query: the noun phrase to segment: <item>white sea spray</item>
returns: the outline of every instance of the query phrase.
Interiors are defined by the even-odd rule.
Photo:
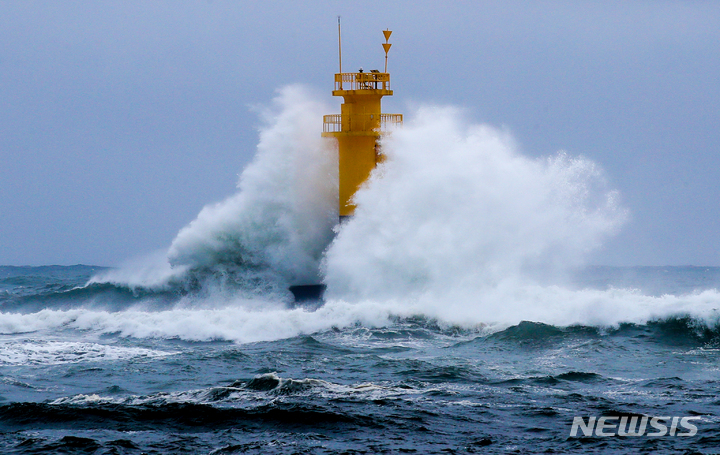
[[[527,320],[562,326],[574,324],[612,326],[624,322],[640,323],[672,316],[689,315],[708,325],[715,325],[720,296],[716,290],[700,290],[692,294],[652,296],[630,289],[573,289],[559,285],[554,279],[586,263],[607,238],[617,233],[629,215],[617,192],[608,187],[601,167],[591,160],[562,151],[543,159],[524,156],[507,130],[472,123],[457,108],[425,106],[406,115],[407,123],[382,142],[387,159],[355,197],[358,207],[355,217],[331,233],[337,216],[337,164],[331,141],[320,138],[322,114],[330,111],[299,86],[282,89],[272,108],[266,111],[256,157],[241,174],[238,193],[203,209],[195,220],[180,231],[168,251],[142,264],[112,271],[91,281],[164,289],[194,272],[205,292],[184,297],[170,308],[150,311],[139,306],[115,312],[92,310],[43,310],[41,318],[2,313],[0,324],[7,334],[63,324],[72,328],[144,338],[223,339],[244,342],[284,338],[355,324],[377,326],[390,324],[394,317],[422,316],[442,324],[495,330]],[[224,288],[222,279],[246,287],[271,284],[270,289],[285,290],[288,284],[324,281],[328,287],[325,303],[316,310],[287,306],[287,295],[263,291],[249,298],[237,287]]]

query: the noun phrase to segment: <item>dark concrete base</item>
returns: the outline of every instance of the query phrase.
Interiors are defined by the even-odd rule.
[[[311,284],[307,285],[300,285],[290,286],[289,289],[293,295],[296,303],[307,302],[322,301],[326,286],[323,284]]]

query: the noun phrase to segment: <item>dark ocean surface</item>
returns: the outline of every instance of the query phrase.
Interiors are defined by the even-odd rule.
[[[220,319],[234,313],[178,306],[183,296],[171,289],[152,293],[110,284],[85,285],[102,267],[0,267],[0,454],[229,454],[252,453],[718,453],[720,449],[720,332],[711,316],[684,311],[638,323],[556,326],[530,320],[505,327],[450,325],[421,315],[409,317],[392,316],[386,324],[351,323],[288,336],[266,335],[266,341],[246,342],[211,330],[215,323],[207,311],[217,311]],[[573,288],[611,292],[615,289],[633,289],[642,295],[716,299],[720,280],[720,267],[590,267],[573,277]],[[569,436],[575,416],[639,416],[692,417],[698,433],[692,436]],[[316,303],[295,312],[320,312]],[[273,318],[266,319],[265,333],[272,334]]]

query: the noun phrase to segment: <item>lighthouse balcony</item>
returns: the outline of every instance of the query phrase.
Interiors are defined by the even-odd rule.
[[[335,91],[366,90],[373,90],[390,91],[390,73],[382,73],[376,70],[368,72],[346,73],[335,73]]]
[[[352,134],[357,134],[364,133],[370,135],[382,134],[403,123],[403,114],[380,114],[379,124],[375,115],[371,114],[355,114],[344,117],[342,114],[332,114],[323,116],[323,136],[334,136],[336,132],[341,134],[345,132]]]

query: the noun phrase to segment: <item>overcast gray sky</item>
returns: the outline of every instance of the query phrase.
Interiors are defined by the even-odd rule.
[[[574,155],[585,155],[601,165],[631,213],[631,222],[592,261],[617,265],[720,265],[720,178],[720,1],[362,1],[50,1],[0,1],[0,265],[85,264],[109,265],[168,246],[179,229],[192,220],[203,206],[234,193],[237,176],[254,152],[259,120],[250,106],[269,103],[278,87],[298,82],[313,86],[329,103],[340,104],[329,95],[337,62],[336,15],[342,15],[344,67],[382,67],[381,29],[393,29],[390,63],[395,97],[385,102],[387,112],[407,112],[407,107],[426,102],[462,106],[473,120],[510,129],[526,155],[542,157],[563,149]]]

